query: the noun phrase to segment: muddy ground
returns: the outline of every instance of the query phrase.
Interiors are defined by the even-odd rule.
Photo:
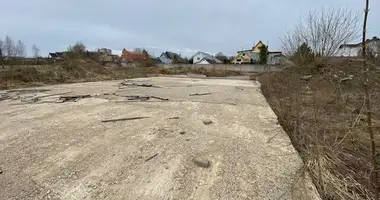
[[[276,116],[261,93],[260,86],[257,82],[238,80],[155,77],[135,79],[126,82],[124,86],[119,85],[120,81],[95,82],[48,86],[39,89],[48,89],[44,91],[19,90],[8,92],[9,98],[0,102],[0,199],[170,199],[318,199],[314,187],[305,172],[301,159],[293,147],[288,136],[279,124]],[[91,95],[86,97],[64,102],[58,98],[65,95]],[[101,122],[104,120],[139,117],[139,119],[112,122]],[[125,97],[139,94],[140,98]],[[146,98],[147,95],[160,98]],[[46,95],[66,93],[54,96]]]

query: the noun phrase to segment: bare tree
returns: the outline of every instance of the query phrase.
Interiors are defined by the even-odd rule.
[[[321,10],[316,10],[312,11],[298,23],[293,30],[289,31],[282,39],[283,48],[286,55],[293,55],[302,44],[306,43],[316,55],[325,56],[332,56],[337,54],[340,45],[355,41],[355,40],[359,39],[359,20],[358,16],[355,12],[338,8],[326,9],[322,8]]]
[[[4,50],[4,43],[0,38],[0,49],[3,50]]]
[[[218,52],[220,53],[215,54],[215,57],[219,57],[218,56],[222,57],[223,56],[224,57],[225,56],[222,52]]]
[[[86,47],[82,42],[78,41],[75,45],[71,47],[71,51],[75,54],[82,54],[86,51]]]
[[[3,51],[4,55],[9,56],[15,56],[15,46],[13,40],[8,36],[5,37],[4,46],[4,51],[5,49],[4,53]]]
[[[21,57],[26,57],[26,53],[25,44],[20,40],[18,40],[17,45],[15,47],[15,55]]]
[[[0,63],[3,69],[5,69],[4,63],[3,60],[3,50],[4,44],[2,40],[0,38]]]
[[[228,64],[228,57],[226,56],[221,52],[220,52],[216,54],[215,53],[215,58],[216,58],[226,64],[227,62]]]
[[[39,56],[40,50],[35,43],[34,45],[33,43],[32,48],[32,52],[33,56],[36,60],[36,64],[38,64],[38,58],[40,55]]]
[[[32,49],[33,57],[38,58],[40,55],[39,56],[40,50],[35,43],[34,45],[33,43]]]

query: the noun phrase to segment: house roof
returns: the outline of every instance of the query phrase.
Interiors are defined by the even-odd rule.
[[[214,57],[210,54],[205,52],[199,51],[190,58],[192,58],[198,54],[204,54],[206,58],[207,57]]]
[[[60,58],[64,56],[64,52],[53,52],[48,54],[53,58]]]
[[[212,61],[212,63],[224,63],[212,55],[211,54],[199,51],[200,52],[198,52],[191,57],[192,60],[197,54],[204,54],[204,56],[201,60],[196,62],[197,63],[201,62],[201,61],[206,59],[207,57],[207,59]]]
[[[358,42],[360,43],[350,44],[343,44],[339,46],[339,50],[340,49],[344,47],[346,47],[353,48],[360,47],[362,46],[362,42]],[[380,38],[378,38],[375,36],[371,39],[367,39],[365,43],[367,44],[369,43],[376,42],[380,42]]]
[[[259,42],[255,43],[257,44],[252,48],[252,50],[261,44],[264,45],[265,45],[260,39]]]
[[[149,58],[150,61],[156,64],[160,64],[163,62],[159,59],[161,58]]]
[[[216,60],[205,57],[206,58],[204,58],[200,61],[204,61],[204,60],[211,64],[217,64],[217,61]]]
[[[143,53],[144,52],[130,52],[125,49],[123,49],[122,53],[121,58],[126,61],[143,61],[148,59],[148,55]]]
[[[171,52],[167,51],[162,54],[165,54],[169,59],[173,60],[175,57],[179,60],[177,61],[181,63],[186,63],[186,60],[176,53]]]
[[[260,41],[255,44],[257,45],[255,45],[250,49],[245,50],[237,51],[237,53],[245,52],[249,52],[253,51],[255,47],[256,47],[260,44],[266,45],[261,41],[260,39]]]
[[[252,51],[252,49],[248,49],[250,50],[245,50],[237,51],[237,53],[248,52]]]
[[[59,56],[55,53],[49,53],[49,55],[53,58],[55,58]]]

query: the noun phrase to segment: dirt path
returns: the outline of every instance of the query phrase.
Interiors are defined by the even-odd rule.
[[[313,186],[302,171],[302,162],[292,146],[288,137],[277,122],[276,116],[266,102],[259,89],[258,85],[249,81],[178,78],[159,77],[155,78],[133,79],[132,83],[149,83],[160,87],[125,86],[118,89],[118,81],[72,84],[45,87],[48,91],[16,95],[22,97],[34,95],[39,96],[56,93],[91,94],[91,98],[81,99],[75,102],[53,103],[59,97],[55,96],[45,97],[34,103],[18,99],[0,101],[0,191],[0,199],[128,199],[132,200],[157,199],[211,199],[318,199]],[[152,95],[170,100],[150,99],[146,101],[128,101],[125,95]],[[148,117],[141,119],[103,123],[102,120],[128,117]],[[203,162],[204,167],[195,164],[194,159],[209,161],[210,166]],[[211,120],[212,124],[204,123]],[[189,96],[197,93],[201,95]]]

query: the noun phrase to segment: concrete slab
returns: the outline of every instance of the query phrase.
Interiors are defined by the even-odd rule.
[[[239,80],[155,77],[149,78],[132,79],[133,82],[150,83],[160,87],[147,87],[129,86],[118,88],[119,81],[84,83],[49,86],[43,88],[52,90],[34,94],[40,96],[56,93],[71,92],[75,94],[92,94],[91,98],[81,99],[76,102],[51,103],[59,97],[53,96],[41,98],[38,102],[22,104],[21,100],[6,100],[0,102],[0,186],[0,199],[134,199],[138,200],[195,199],[209,200],[222,199],[320,199],[307,175],[303,172],[302,161],[292,146],[288,137],[277,122],[277,118],[260,92],[259,85],[255,82]],[[166,102],[158,99],[133,102],[126,100],[125,95],[152,95],[170,99]],[[100,121],[125,117],[149,117],[140,119],[106,123]],[[195,93],[211,93],[207,95],[189,96]],[[210,119],[212,123],[203,123]]]

